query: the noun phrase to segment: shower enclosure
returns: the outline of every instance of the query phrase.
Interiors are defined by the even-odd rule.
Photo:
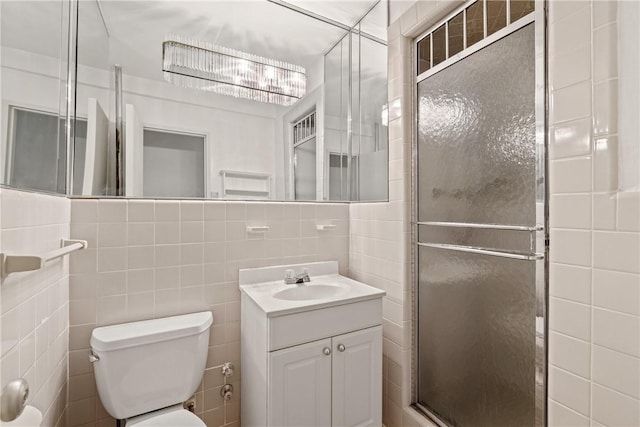
[[[544,426],[546,392],[545,387],[546,233],[544,103],[544,45],[539,45],[540,30],[533,7],[521,17],[509,15],[509,8],[496,16],[488,12],[490,1],[471,2],[417,42],[418,63],[417,96],[417,133],[414,171],[415,183],[414,240],[416,296],[415,406],[443,426]],[[492,28],[491,23],[505,19],[504,28]],[[474,39],[474,31],[481,33],[479,39]]]

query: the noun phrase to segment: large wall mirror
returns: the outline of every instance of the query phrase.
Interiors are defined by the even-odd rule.
[[[2,98],[3,139],[3,184],[90,197],[101,196],[328,201],[375,201],[388,199],[387,64],[386,28],[388,19],[386,1],[370,0],[340,2],[295,0],[209,1],[109,1],[90,0],[75,2],[2,1]],[[69,29],[72,53],[69,70],[64,55],[68,43],[63,14],[68,13],[76,23]],[[67,100],[70,107],[68,118],[62,113]],[[67,72],[72,85],[65,92]]]
[[[25,1],[0,1],[0,23],[1,108],[0,183],[16,187],[48,192],[66,193],[67,155],[65,131],[66,111],[67,49],[69,7],[62,1],[33,2]]]

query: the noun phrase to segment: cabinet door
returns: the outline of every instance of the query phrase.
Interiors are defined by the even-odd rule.
[[[268,417],[270,426],[286,426],[295,427],[318,426],[325,427],[331,425],[331,339],[326,339],[269,353]]]
[[[332,411],[332,426],[382,426],[382,330],[380,325],[376,327],[338,336],[332,338],[333,358],[332,378],[333,382]]]

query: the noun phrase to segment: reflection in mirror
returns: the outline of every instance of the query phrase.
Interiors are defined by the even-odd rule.
[[[204,197],[206,181],[204,170],[204,164],[206,139],[204,135],[193,135],[157,130],[145,129],[143,135],[143,163],[148,167],[144,168],[142,183],[146,195],[153,197]],[[134,168],[134,173],[138,181],[142,171]]]
[[[376,0],[344,3],[267,0],[241,1],[90,1],[78,2],[78,35],[76,89],[76,118],[87,120],[85,135],[76,122],[75,158],[72,193],[77,195],[147,197],[192,197],[267,200],[386,200],[388,192],[386,46],[387,2]],[[284,96],[296,96],[294,89],[306,85],[306,94],[292,102],[277,102]],[[122,98],[116,90],[114,66],[122,67]],[[168,48],[167,41],[187,41],[195,47]],[[116,107],[122,111],[123,133],[116,133]],[[304,81],[290,69],[289,63],[305,71]]]
[[[352,120],[354,132],[352,154],[354,158],[351,174],[353,190],[350,195],[349,200],[380,200],[388,198],[386,192],[382,193],[380,189],[386,189],[388,180],[387,156],[388,150],[388,120],[386,107],[387,97],[386,85],[387,75],[386,70],[387,66],[386,62],[387,50],[385,46],[366,38],[358,37],[359,55],[357,59],[357,67],[354,71],[353,81],[358,82],[358,88],[354,90],[354,98],[352,102],[354,116]],[[363,21],[367,21],[368,15]]]
[[[6,168],[7,184],[19,188],[38,189],[43,191],[65,193],[65,154],[64,121],[57,114],[34,110],[28,110],[12,105],[8,105],[8,146]],[[64,154],[60,157],[58,153]],[[36,167],[32,167],[35,163]]]
[[[1,32],[1,49],[2,139],[0,143],[0,183],[19,188],[61,193],[66,193],[67,157],[65,130],[65,96],[66,62],[61,58],[67,43],[63,36],[68,25],[64,24],[66,9],[63,1],[4,1],[0,1]]]

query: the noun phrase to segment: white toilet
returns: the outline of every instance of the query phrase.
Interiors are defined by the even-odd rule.
[[[97,388],[102,404],[108,413],[128,427],[161,427],[207,427],[199,417],[183,408],[182,404],[197,390],[205,370],[209,341],[209,329],[213,321],[211,311],[130,323],[97,328],[93,330],[90,342],[92,350],[92,359]]]

